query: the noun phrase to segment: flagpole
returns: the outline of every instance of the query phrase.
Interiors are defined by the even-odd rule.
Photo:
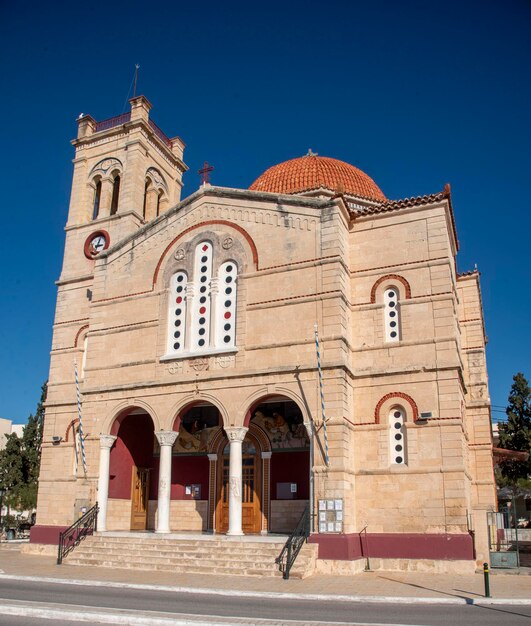
[[[323,388],[323,378],[321,364],[319,340],[318,331],[318,327],[317,322],[314,327],[315,331],[315,341],[316,347],[317,363],[319,379],[321,406],[322,419],[324,440],[325,446],[325,461],[327,468],[329,465],[329,451],[326,420],[325,413],[324,393]]]
[[[85,478],[87,477],[87,469],[85,449],[84,442],[84,436],[82,419],[81,400],[77,368],[77,363],[78,362],[74,361],[74,368],[76,389],[77,401],[78,416],[79,422],[79,431],[80,443],[83,466],[83,470]],[[77,449],[76,451],[76,464],[77,462]]]

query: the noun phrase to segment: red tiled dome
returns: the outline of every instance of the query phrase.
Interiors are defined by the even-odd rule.
[[[345,162],[332,158],[315,155],[309,151],[308,155],[286,161],[271,167],[255,180],[250,187],[251,190],[285,194],[295,194],[321,188],[325,188],[335,192],[339,192],[369,198],[374,200],[385,201],[386,197],[372,179],[366,174],[357,168]]]

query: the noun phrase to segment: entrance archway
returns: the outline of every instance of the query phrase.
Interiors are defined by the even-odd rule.
[[[309,500],[310,493],[310,443],[302,412],[296,402],[284,396],[269,396],[258,400],[250,410],[247,419],[250,428],[258,429],[269,440],[271,453],[268,502],[269,514],[269,532],[290,533],[296,526]]]
[[[110,452],[107,528],[111,530],[145,530],[154,528],[154,514],[158,490],[158,463],[154,457],[154,423],[149,414],[143,409],[132,409],[123,413],[112,423],[111,434],[117,438]]]
[[[209,456],[211,449],[211,440],[221,432],[222,417],[219,408],[205,400],[184,406],[173,422],[173,430],[178,433],[172,452],[172,462],[170,500],[170,522],[172,530],[203,531],[211,529],[209,510],[213,507],[211,493],[214,489],[210,482],[215,480],[211,475],[211,462]]]

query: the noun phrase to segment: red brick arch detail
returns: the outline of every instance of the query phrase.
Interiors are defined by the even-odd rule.
[[[74,347],[77,347],[78,345],[78,341],[81,335],[85,330],[89,328],[89,326],[90,325],[86,324],[79,329],[75,337],[74,343]]]
[[[253,257],[253,261],[257,270],[259,269],[259,265],[258,252],[254,241],[249,233],[240,226],[226,220],[207,220],[191,226],[175,237],[168,245],[163,252],[157,264],[154,274],[152,283],[154,288],[157,281],[161,265],[167,253],[176,242],[190,232],[196,229],[211,225],[223,225],[234,229],[244,236],[251,248]]]
[[[414,423],[417,421],[419,416],[418,407],[415,401],[407,394],[400,392],[391,392],[382,397],[376,406],[374,415],[375,419],[375,423],[380,424],[380,412],[381,408],[386,401],[395,398],[401,399],[406,401],[410,406],[412,410]]]
[[[395,274],[389,274],[379,278],[374,284],[371,290],[371,303],[376,303],[376,292],[378,288],[383,282],[390,281],[398,281],[404,286],[406,295],[406,299],[411,299],[411,288],[409,283],[406,279],[399,275]]]
[[[64,441],[67,442],[69,441],[69,433],[72,432],[73,434],[75,426],[79,423],[79,418],[74,418],[69,424],[65,432]]]

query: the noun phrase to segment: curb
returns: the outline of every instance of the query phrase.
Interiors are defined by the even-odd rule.
[[[151,591],[162,591],[193,594],[231,596],[237,595],[241,597],[253,598],[288,599],[320,601],[337,601],[355,603],[413,604],[425,605],[434,604],[457,605],[500,605],[531,606],[531,598],[474,598],[463,596],[450,598],[440,597],[354,595],[334,594],[320,594],[285,592],[273,592],[247,591],[236,589],[222,589],[172,586],[168,585],[155,585],[106,581],[14,575],[0,573],[0,580],[17,580],[29,582],[44,582],[54,584],[65,584],[83,586],[105,587]]]

